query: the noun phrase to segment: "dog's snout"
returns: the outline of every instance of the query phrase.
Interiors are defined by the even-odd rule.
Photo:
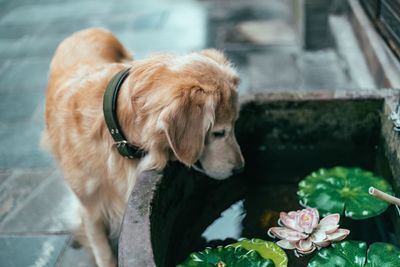
[[[238,168],[234,168],[232,171],[232,173],[233,175],[237,175],[243,172],[244,171],[244,167],[240,167]]]

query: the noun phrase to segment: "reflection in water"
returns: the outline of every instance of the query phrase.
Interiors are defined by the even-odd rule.
[[[240,239],[243,230],[242,221],[245,217],[246,213],[244,209],[243,200],[239,200],[233,204],[227,209],[222,212],[220,217],[211,224],[207,228],[202,234],[202,238],[203,237],[209,242],[213,240],[224,240],[229,238],[236,239]]]

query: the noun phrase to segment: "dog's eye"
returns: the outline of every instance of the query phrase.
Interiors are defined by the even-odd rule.
[[[212,133],[215,138],[221,138],[225,136],[225,130],[220,130],[222,131],[217,131]]]

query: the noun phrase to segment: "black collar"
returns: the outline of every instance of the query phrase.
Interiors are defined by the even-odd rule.
[[[129,143],[125,137],[118,121],[117,112],[117,103],[118,93],[122,84],[129,73],[130,68],[126,68],[119,72],[112,78],[107,87],[104,95],[103,102],[103,110],[105,121],[110,133],[114,140],[119,153],[125,158],[134,159],[141,158],[145,155],[145,151],[134,145]]]

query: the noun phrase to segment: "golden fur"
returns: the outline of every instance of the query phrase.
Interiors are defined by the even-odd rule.
[[[46,128],[43,135],[43,140],[51,150],[57,160],[70,187],[79,199],[81,204],[82,230],[92,251],[98,266],[116,266],[116,260],[110,249],[107,233],[114,238],[118,235],[120,225],[129,194],[140,171],[151,169],[163,170],[169,160],[178,160],[191,167],[197,160],[203,166],[196,168],[214,178],[223,179],[231,175],[235,170],[243,167],[244,161],[234,135],[234,125],[237,115],[238,104],[236,87],[239,77],[221,52],[214,50],[205,50],[183,56],[163,54],[153,56],[143,60],[133,60],[130,54],[110,32],[100,29],[88,29],[76,33],[66,39],[59,45],[51,62],[46,103]],[[119,93],[117,112],[121,126],[128,140],[148,152],[145,158],[138,160],[128,160],[118,154],[104,120],[102,108],[103,94],[110,79],[119,71],[129,66],[131,70]]]

